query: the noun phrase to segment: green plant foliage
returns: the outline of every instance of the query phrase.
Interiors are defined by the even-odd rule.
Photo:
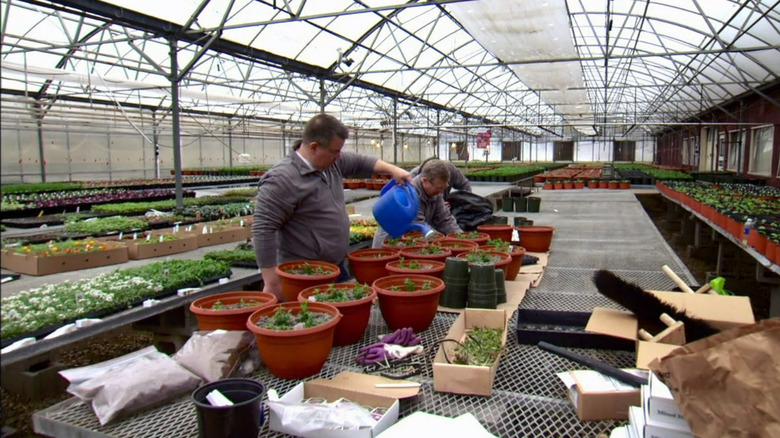
[[[148,222],[141,219],[124,217],[125,216],[111,216],[113,217],[97,218],[86,220],[77,220],[74,222],[69,222],[65,224],[65,230],[70,232],[85,233],[93,235],[110,232],[141,230],[148,228]]]
[[[451,363],[455,364],[477,366],[492,366],[503,351],[502,340],[503,330],[499,329],[481,328],[477,327],[467,334],[466,338],[455,351],[455,356]]]

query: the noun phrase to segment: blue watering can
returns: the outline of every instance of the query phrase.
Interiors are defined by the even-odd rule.
[[[388,234],[394,238],[400,237],[405,233],[412,230],[420,230],[427,239],[435,231],[423,223],[412,223],[417,216],[419,201],[416,190],[408,184],[402,185],[397,185],[395,180],[391,179],[381,190],[379,200],[373,205],[373,214],[378,223]]]

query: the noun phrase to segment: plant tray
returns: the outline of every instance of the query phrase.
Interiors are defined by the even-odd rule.
[[[635,341],[583,331],[592,313],[586,312],[575,312],[523,309],[518,309],[516,330],[517,338],[519,344],[537,345],[541,340],[562,347],[635,351]]]
[[[127,246],[129,259],[133,260],[137,260],[163,256],[194,250],[198,248],[198,237],[193,234],[185,234],[187,235],[177,234],[178,239],[163,242],[145,243],[141,240],[124,239],[120,242]],[[157,237],[159,240],[159,236],[153,236],[152,241]]]
[[[217,231],[216,227],[212,233],[203,233],[203,227],[200,228],[196,228],[197,230],[198,247],[211,246],[226,243],[246,240],[251,238],[251,231],[249,227],[223,227]]]
[[[128,261],[128,251],[126,246],[119,246],[115,248],[85,253],[44,257],[33,254],[19,254],[12,250],[3,250],[0,259],[0,267],[19,273],[31,275],[45,275],[123,263]]]
[[[0,341],[0,348],[4,348],[23,338],[32,337],[36,339],[41,339],[58,329],[66,325],[81,319],[92,318],[102,318],[125,311],[129,309],[141,306],[145,300],[152,299],[163,299],[171,296],[176,295],[178,289],[189,287],[201,287],[212,283],[216,283],[220,278],[232,278],[232,271],[227,274],[228,275],[211,277],[203,279],[203,284],[197,281],[192,281],[173,289],[160,291],[155,294],[137,299],[127,304],[118,305],[112,308],[101,309],[86,313],[77,317],[66,319],[58,323],[43,327],[28,333],[6,338]]]

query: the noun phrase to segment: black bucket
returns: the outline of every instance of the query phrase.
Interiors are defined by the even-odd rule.
[[[260,429],[265,421],[262,400],[266,390],[263,383],[251,379],[241,378],[232,378],[215,381],[201,386],[192,393],[192,398],[196,406],[197,411],[199,434],[199,438],[257,438]],[[233,402],[233,406],[212,406],[205,397],[215,389],[222,393],[226,398]]]

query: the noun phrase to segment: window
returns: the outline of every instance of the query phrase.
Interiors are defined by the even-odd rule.
[[[683,139],[681,154],[681,163],[684,165],[693,165],[692,157],[691,138],[689,137]]]
[[[728,134],[728,159],[727,170],[741,172],[744,163],[743,154],[746,137],[746,133],[745,129],[740,131],[730,131]]]
[[[750,173],[767,176],[771,176],[771,163],[773,148],[774,126],[765,126],[752,129],[752,136],[750,148]]]

